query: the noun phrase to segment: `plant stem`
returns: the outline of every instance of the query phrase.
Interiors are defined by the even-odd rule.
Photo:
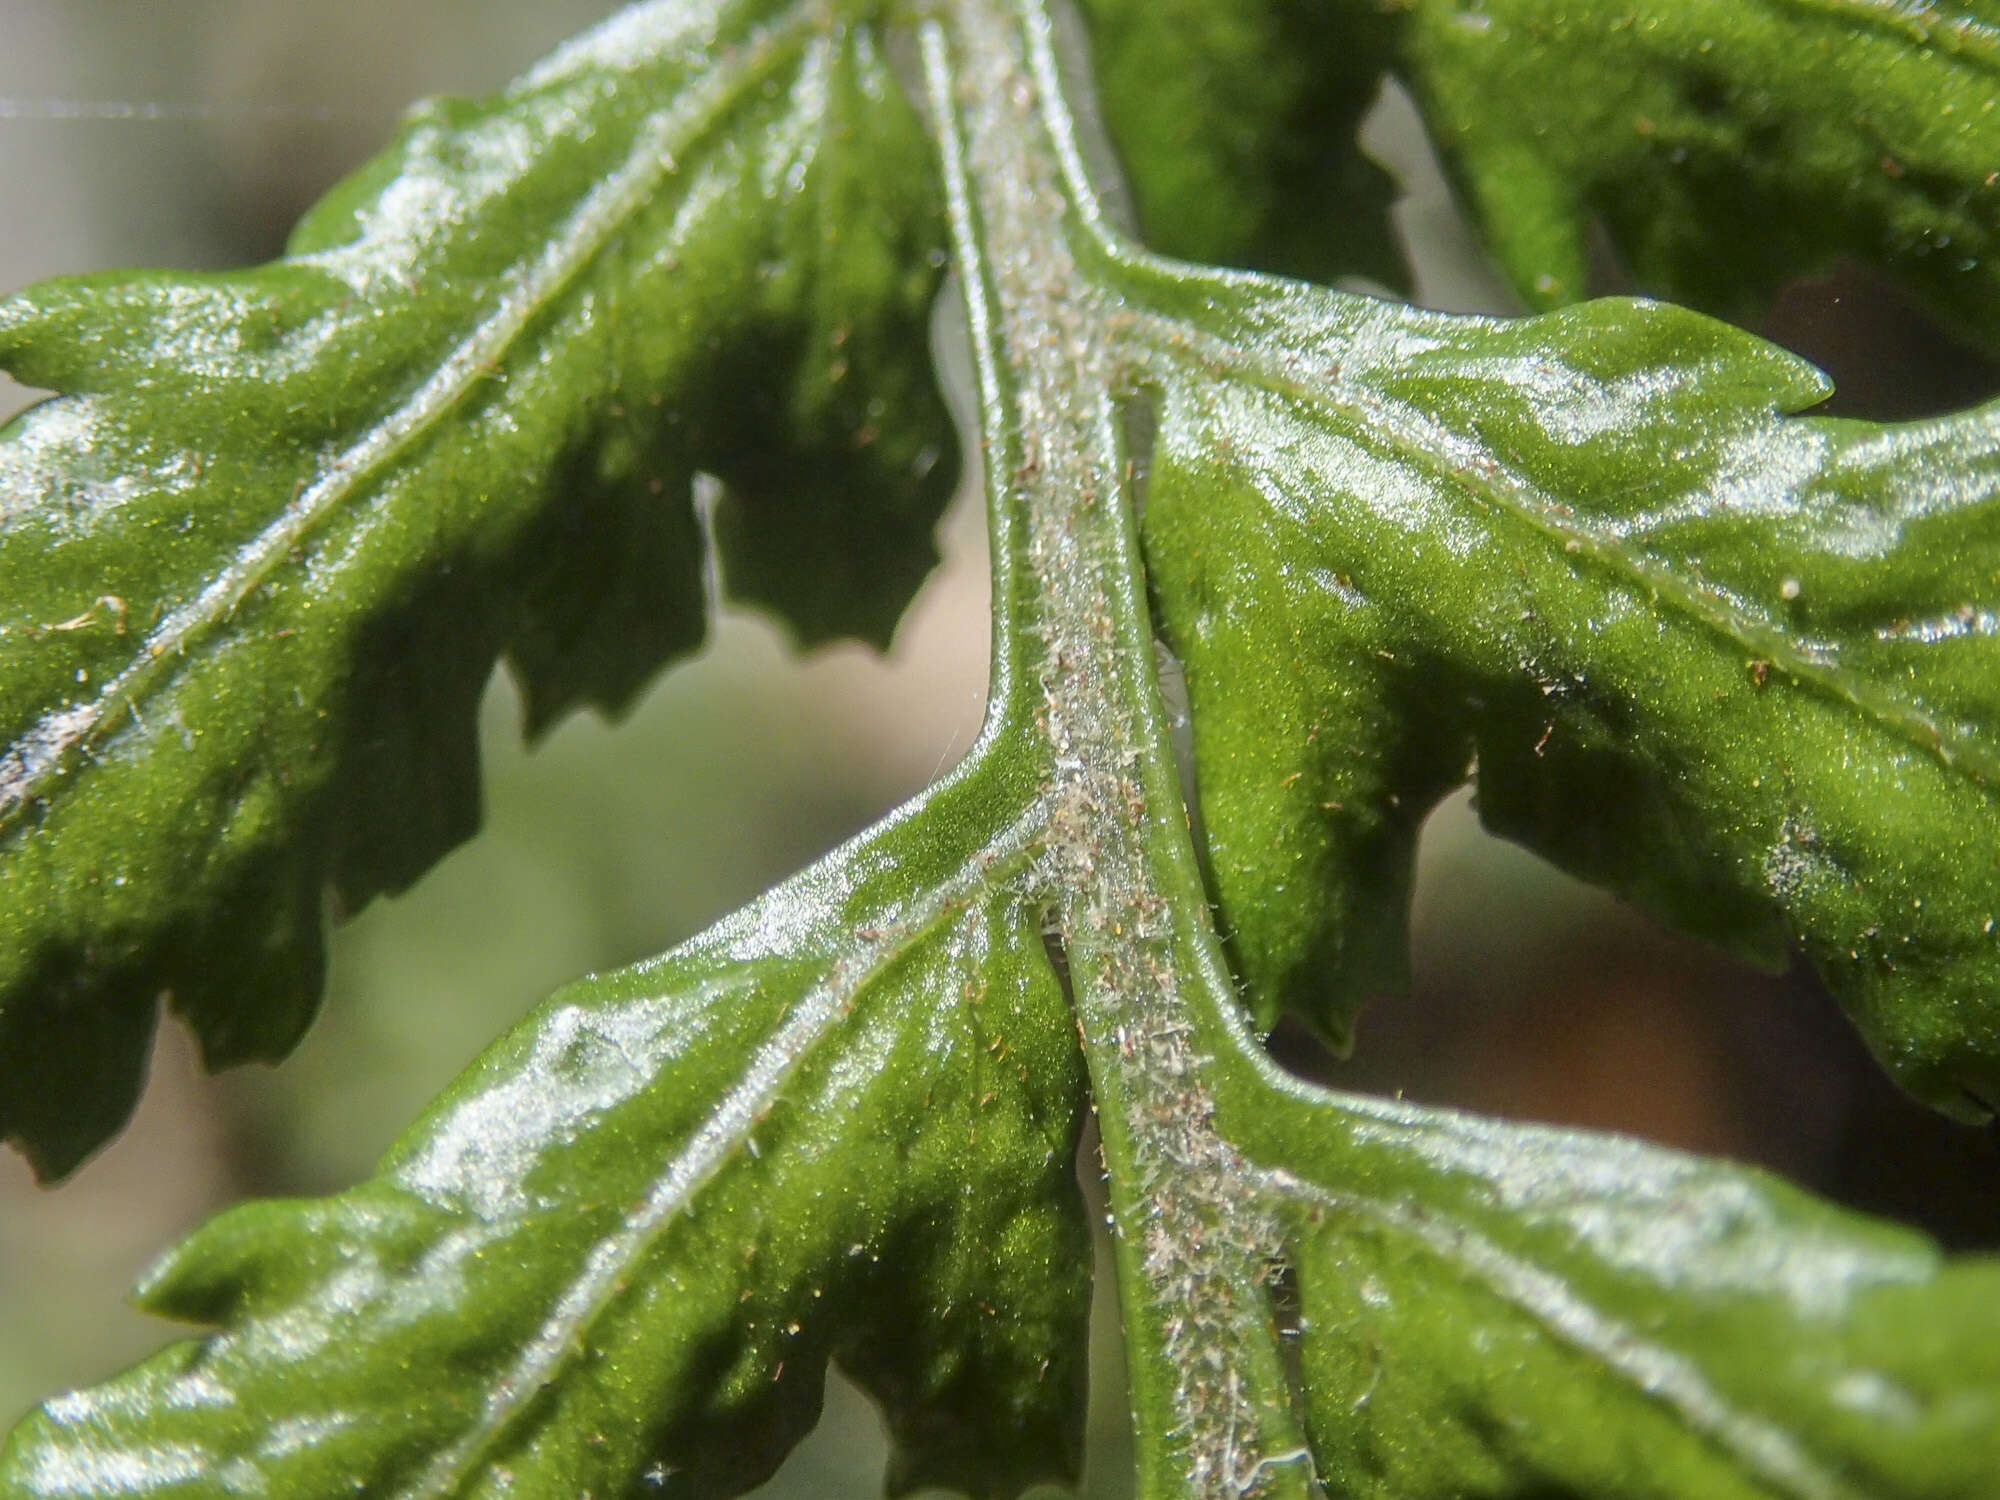
[[[1124,316],[1114,281],[1122,253],[1084,181],[1053,61],[1048,15],[1035,1],[965,0],[925,33],[926,72],[939,129],[978,370],[998,596],[1008,598],[1011,638],[995,641],[1008,690],[995,710],[1034,732],[1049,770],[1051,818],[1041,878],[1063,934],[1104,1143],[1143,1497],[1304,1495],[1313,1487],[1275,1333],[1268,1284],[1279,1244],[1240,1156],[1216,1131],[1200,1045],[1220,1041],[1207,1014],[1234,1001],[1215,950],[1158,688],[1119,404],[1130,375],[1114,334]]]

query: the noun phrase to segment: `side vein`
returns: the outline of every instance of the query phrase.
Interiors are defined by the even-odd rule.
[[[1359,1215],[1416,1241],[1534,1319],[1556,1338],[1595,1359],[1647,1397],[1668,1406],[1692,1430],[1720,1446],[1748,1468],[1797,1500],[1859,1500],[1858,1492],[1801,1449],[1792,1436],[1771,1422],[1736,1408],[1686,1355],[1652,1341],[1591,1305],[1559,1276],[1521,1259],[1472,1230],[1431,1211],[1418,1213],[1401,1204],[1362,1195],[1328,1191],[1280,1169],[1263,1173],[1262,1187],[1275,1197],[1307,1200],[1333,1213]]]
[[[1576,522],[1575,512],[1481,444],[1436,423],[1408,404],[1354,390],[1336,390],[1308,383],[1276,362],[1192,324],[1135,307],[1126,326],[1146,345],[1137,357],[1181,368],[1196,361],[1320,413],[1327,424],[1460,492],[1472,505],[1534,531],[1565,557],[1590,563],[1781,673],[1854,709],[1989,791],[2000,788],[2000,757],[1893,688],[1859,678],[1835,662],[1820,660],[1776,625],[1747,618],[1738,602],[1701,587],[1699,582]],[[1969,413],[1964,420],[1979,423],[1989,447],[2000,424],[2000,412]],[[1809,418],[1774,417],[1772,421],[1803,421]]]
[[[740,50],[648,123],[618,170],[595,186],[536,258],[514,268],[497,293],[495,310],[445,354],[432,374],[400,407],[335,456],[194,596],[167,614],[148,635],[130,663],[106,680],[94,700],[45,715],[0,761],[0,829],[4,829],[77,754],[99,743],[131,713],[133,706],[202,636],[224,623],[306,536],[348,502],[366,479],[438,424],[506,353],[554,298],[589,265],[678,169],[678,158],[712,118],[783,60],[816,19],[802,2],[756,31]]]
[[[661,1166],[644,1198],[628,1212],[617,1230],[595,1246],[510,1369],[491,1389],[472,1423],[456,1440],[439,1450],[416,1481],[398,1492],[398,1500],[434,1500],[451,1494],[538,1393],[587,1346],[585,1335],[619,1297],[626,1275],[730,1159],[745,1148],[754,1128],[800,1066],[873,981],[970,899],[1028,865],[1049,822],[1052,809],[1042,798],[968,857],[950,877],[931,888],[859,954],[849,954],[794,1002],[781,1025],[758,1047],[741,1074],[691,1137]]]

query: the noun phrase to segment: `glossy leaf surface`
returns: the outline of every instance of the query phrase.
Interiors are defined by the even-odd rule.
[[[51,1405],[0,1453],[0,1491],[12,1496],[128,1495],[574,1496],[649,1493],[733,1495],[765,1478],[815,1419],[830,1355],[886,1403],[897,1445],[895,1487],[945,1484],[988,1495],[1075,1473],[1091,1255],[1074,1170],[1083,1077],[1071,1021],[1032,912],[1015,892],[1036,820],[992,827],[993,777],[962,777],[671,956],[563,990],[469,1070],[362,1185],[328,1201],[248,1204],[205,1227],[151,1275],[140,1298],[162,1314],[223,1325],[218,1337],[172,1348],[108,1387]]]
[[[1226,930],[1263,995],[1296,994],[1341,1045],[1360,994],[1399,982],[1409,866],[1420,819],[1475,761],[1486,823],[1684,927],[1769,965],[1804,951],[1897,1080],[1937,1108],[1979,1119],[2000,1099],[2000,942],[1995,933],[2000,652],[1990,623],[2000,602],[2000,411],[1896,428],[1785,416],[1825,394],[1812,369],[1725,326],[1653,304],[1606,302],[1515,324],[1457,319],[1244,280],[1179,288],[1202,328],[1161,344],[1162,416],[1145,527],[1164,628],[1186,661],[1202,788]]]
[[[730,487],[715,523],[729,587],[782,610],[806,641],[845,631],[882,641],[934,556],[929,530],[952,482],[952,441],[923,356],[939,221],[923,134],[890,78],[871,25],[797,7],[646,5],[575,42],[494,102],[427,105],[392,148],[315,208],[274,266],[221,276],[113,275],[50,283],[0,303],[0,361],[20,380],[65,394],[19,417],[0,440],[0,1134],[20,1140],[44,1173],[66,1172],[126,1116],[163,993],[192,1024],[211,1065],[284,1054],[319,999],[324,892],[348,910],[409,882],[477,824],[473,709],[497,655],[521,677],[534,729],[582,701],[614,708],[703,633],[703,539],[689,492],[697,468]]]
[[[671,956],[561,993],[456,1084],[367,1184],[328,1202],[239,1208],[179,1249],[144,1288],[149,1305],[217,1329],[102,1387],[51,1402],[0,1451],[0,1493],[54,1495],[737,1493],[770,1471],[808,1417],[829,1355],[881,1395],[904,1454],[894,1484],[940,1481],[999,1495],[1071,1467],[1086,1259],[1072,1158],[1085,1105],[1097,1112],[1143,1500],[1581,1494],[1928,1500],[1986,1495],[2000,1463],[2000,1272],[1745,1172],[1603,1137],[1506,1125],[1329,1093],[1279,1074],[1254,1035],[1289,1004],[1344,1039],[1358,994],[1399,974],[1409,847],[1422,812],[1476,763],[1489,820],[1753,958],[1806,950],[1898,1078],[1938,1106],[1973,1114],[2000,1094],[1994,994],[1994,490],[2000,414],[1888,429],[1800,417],[1825,384],[1794,358],[1692,313],[1620,301],[1516,323],[1458,318],[1150,257],[1108,228],[1063,102],[1050,13],[1036,0],[956,0],[918,16],[912,42],[968,314],[994,543],[994,671],[988,727],[968,762],[883,825]],[[1187,665],[1211,888],[1205,885],[1157,682],[1156,628]]]
[[[1607,1497],[1944,1497],[1988,1494],[2000,1460],[2000,1273],[1992,1260],[1945,1261],[1921,1236],[1835,1212],[1762,1175],[1614,1137],[1517,1125],[1356,1097],[1296,1094],[1279,1106],[1262,1090],[1239,1134],[1251,1156],[1283,1163],[1265,1179],[1296,1280],[1298,1346],[1312,1451],[1329,1495],[1414,1500],[1449,1494],[1528,1496],[1560,1492]]]

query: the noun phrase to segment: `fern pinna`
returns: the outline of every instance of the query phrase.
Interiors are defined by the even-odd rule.
[[[906,807],[681,949],[565,988],[499,1041],[346,1193],[232,1209],[167,1256],[138,1295],[206,1332],[26,1420],[0,1453],[0,1494],[50,1497],[735,1495],[769,1475],[815,1416],[829,1359],[880,1400],[897,1445],[889,1483],[1006,1495],[1078,1465],[1090,1246],[1077,1152],[1096,1118],[1143,1496],[1983,1496],[2000,1494],[2000,1271],[1747,1170],[1633,1143],[1336,1093],[1288,1077],[1259,1044],[1283,1012],[1346,1047],[1361,996],[1397,985],[1417,823],[1471,774],[1488,824],[1679,925],[1767,963],[1803,954],[1898,1083],[1948,1114],[1983,1120],[2000,1094],[1996,412],[1894,426],[1812,417],[1828,386],[1802,361],[1699,313],[1633,299],[1580,303],[1590,222],[1604,221],[1647,283],[1726,312],[1800,265],[1859,255],[1991,344],[1997,30],[1990,6],[1877,0],[1516,0],[1083,6],[1106,118],[1152,244],[1261,271],[1165,259],[1115,224],[1085,164],[1043,0],[654,0],[614,16],[489,102],[433,104],[300,224],[283,260],[242,274],[77,277],[0,301],[0,364],[55,396],[0,435],[0,1121],[45,1175],[69,1172],[129,1111],[162,992],[215,1064],[283,1055],[317,1004],[325,892],[350,909],[408,884],[477,822],[472,707],[497,657],[524,682],[531,732],[582,702],[615,710],[705,628],[696,474],[722,482],[713,535],[727,587],[816,639],[889,636],[963,452],[984,472],[994,553],[991,712],[967,758]],[[1533,318],[1455,318],[1287,277],[1397,276],[1385,181],[1352,136],[1387,71],[1409,83]],[[971,335],[980,430],[959,440],[932,382],[923,335],[948,264]],[[1156,678],[1162,644],[1186,667],[1199,845]]]

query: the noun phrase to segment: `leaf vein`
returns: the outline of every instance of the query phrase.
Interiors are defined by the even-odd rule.
[[[1563,1342],[1596,1359],[1646,1397],[1668,1406],[1686,1425],[1797,1500],[1861,1500],[1863,1495],[1810,1455],[1783,1429],[1755,1414],[1740,1409],[1684,1354],[1646,1339],[1631,1326],[1601,1311],[1560,1277],[1520,1258],[1429,1204],[1419,1214],[1401,1204],[1359,1194],[1329,1191],[1278,1168],[1262,1172],[1263,1190],[1281,1199],[1306,1200],[1332,1213],[1356,1214],[1414,1240],[1529,1316]]]
[[[100,743],[203,635],[225,623],[309,534],[349,501],[359,486],[445,418],[496,367],[552,300],[593,262],[634,214],[645,208],[707,122],[782,61],[807,32],[816,14],[810,6],[798,4],[760,29],[744,47],[651,119],[618,169],[597,184],[534,260],[513,270],[499,291],[494,311],[446,354],[428,379],[395,411],[325,463],[316,476],[302,483],[276,520],[256,534],[196,595],[167,613],[141,644],[133,660],[105,683],[93,701],[45,715],[0,762],[0,830],[4,830],[78,754]]]
[[[1472,506],[1523,525],[1564,553],[1611,573],[1651,605],[1667,607],[1784,676],[1835,699],[1989,792],[2000,785],[2000,756],[1985,750],[1972,733],[1940,722],[1916,701],[1883,686],[1864,682],[1785,634],[1778,626],[1752,618],[1744,601],[1689,581],[1643,552],[1635,552],[1615,538],[1575,523],[1573,511],[1525,475],[1498,461],[1486,447],[1431,420],[1407,403],[1309,384],[1293,371],[1230,340],[1150,312],[1135,312],[1125,327],[1143,339],[1146,354],[1175,366],[1197,360],[1228,371],[1281,399],[1318,409],[1352,440],[1388,452],[1396,461],[1460,492]]]
[[[586,1334],[619,1297],[627,1269],[642,1259],[675,1218],[746,1144],[780,1091],[815,1048],[835,1031],[857,997],[915,943],[936,930],[981,889],[991,889],[1029,861],[1051,815],[1047,801],[1039,800],[966,858],[950,878],[937,884],[891,925],[878,927],[863,956],[837,959],[828,975],[793,1003],[780,1027],[767,1038],[689,1140],[656,1173],[643,1200],[627,1214],[619,1228],[597,1243],[510,1370],[495,1382],[471,1427],[435,1455],[420,1478],[399,1492],[400,1500],[428,1500],[450,1494],[532,1400],[584,1346]]]

